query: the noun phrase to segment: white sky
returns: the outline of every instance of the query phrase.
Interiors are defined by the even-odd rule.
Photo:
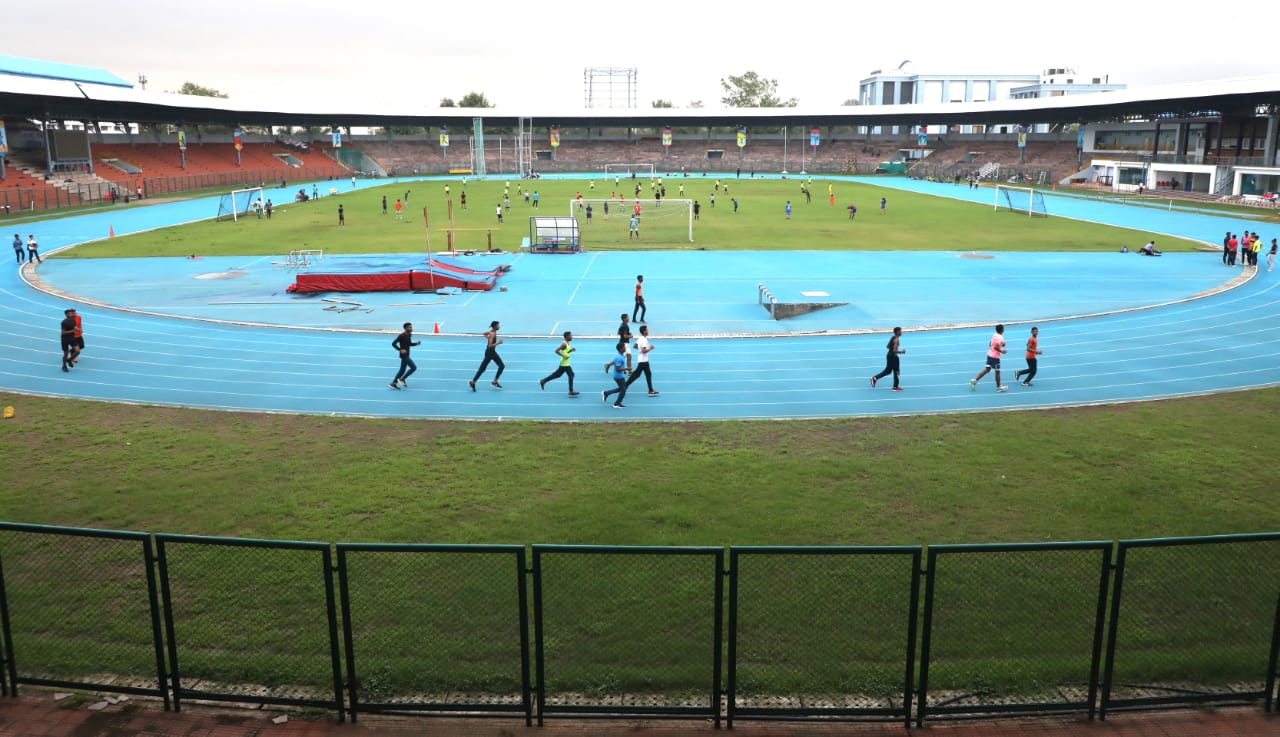
[[[6,4],[4,54],[104,69],[134,83],[145,72],[149,91],[175,91],[187,80],[240,98],[276,100],[288,107],[359,109],[362,105],[412,110],[477,91],[501,108],[583,107],[585,67],[636,68],[638,107],[663,98],[682,108],[694,100],[719,108],[721,78],[750,71],[778,81],[778,96],[799,99],[801,106],[828,107],[857,96],[857,83],[874,69],[892,69],[909,58],[915,72],[934,74],[1038,74],[1047,67],[1065,67],[1133,86],[1280,73],[1274,54],[1241,53],[1202,27],[1204,12],[1173,4],[1107,2],[978,4],[922,0],[906,5],[825,0],[786,4],[696,0],[692,2],[551,2],[496,0],[446,3],[386,0],[368,5],[346,1],[191,3],[153,0],[50,0]]]

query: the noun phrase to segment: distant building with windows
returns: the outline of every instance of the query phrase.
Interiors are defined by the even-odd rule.
[[[1023,74],[923,74],[914,72],[911,61],[905,61],[892,70],[877,69],[859,82],[859,105],[885,105],[978,103],[999,100],[1049,97],[1126,89],[1126,85],[1109,83],[1109,75],[1100,76],[1079,74],[1069,68],[1052,68],[1044,70],[1041,75]],[[979,125],[965,125],[952,132],[962,133],[984,133],[986,127]],[[875,134],[883,132],[898,133],[897,127],[884,131],[877,127],[860,131]],[[945,127],[929,125],[929,133],[945,133]],[[1036,125],[1031,132],[1047,132],[1047,126]]]

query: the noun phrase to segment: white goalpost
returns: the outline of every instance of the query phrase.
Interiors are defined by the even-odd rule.
[[[604,165],[604,176],[608,179],[630,179],[634,176],[652,179],[656,178],[655,164],[649,163],[610,163]]]
[[[997,185],[995,195],[995,211],[1003,209],[1020,213],[1025,212],[1030,217],[1047,217],[1048,214],[1043,193],[1032,188]]]
[[[646,247],[679,246],[694,242],[693,199],[664,199],[660,200],[627,198],[584,198],[569,200],[569,214],[580,223],[581,241],[584,248],[640,246]],[[637,236],[631,234],[630,223],[638,204],[640,208],[637,224]],[[588,205],[591,209],[591,219],[586,218]]]
[[[265,205],[264,192],[263,187],[256,187],[245,189],[235,190],[221,196],[216,221],[230,220],[235,221],[251,212],[256,213],[260,218],[262,210]]]

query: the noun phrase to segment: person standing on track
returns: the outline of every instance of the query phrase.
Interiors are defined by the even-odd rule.
[[[634,345],[637,354],[635,370],[631,372],[626,384],[627,389],[637,381],[642,374],[645,378],[649,396],[658,396],[659,392],[654,389],[648,354],[653,349],[648,337],[648,325],[642,325],[639,329],[640,335],[636,340]]]
[[[407,388],[407,378],[416,371],[416,365],[410,357],[411,348],[420,345],[420,341],[412,341],[413,323],[406,322],[403,326],[403,332],[392,342],[392,346],[398,350],[400,358],[400,368],[390,384],[392,389]]]
[[[504,363],[497,353],[497,346],[504,342],[497,336],[501,324],[496,320],[491,322],[490,329],[484,333],[487,343],[483,360],[473,378],[468,382],[471,391],[476,392],[476,384],[491,362],[497,364],[497,371],[490,385],[501,390],[499,380],[505,368]]]
[[[900,337],[902,333],[901,327],[894,327],[891,338],[886,347],[888,351],[884,370],[870,379],[871,387],[875,389],[878,380],[892,374],[893,378],[893,386],[892,391],[904,391],[900,385],[900,354],[905,354],[905,349],[900,348]]]
[[[637,275],[637,280],[634,290],[634,305],[632,317],[632,321],[641,323],[645,322],[645,317],[647,311],[643,294],[643,275]]]
[[[1015,371],[1015,381],[1018,381],[1022,375],[1026,374],[1026,379],[1021,382],[1023,386],[1032,386],[1031,381],[1037,373],[1038,361],[1037,357],[1043,353],[1038,348],[1038,327],[1031,328],[1031,334],[1027,341],[1025,358],[1027,363],[1027,369]]]
[[[971,390],[976,390],[977,383],[989,372],[994,370],[995,374],[996,390],[1001,393],[1007,390],[1007,386],[1002,385],[1000,381],[1000,374],[1001,368],[1000,359],[1001,355],[1007,352],[1003,335],[1004,329],[1004,324],[996,324],[995,332],[989,341],[989,346],[986,359],[986,367],[970,382]]]
[[[571,360],[571,354],[577,349],[572,346],[572,331],[564,331],[563,336],[563,342],[554,350],[559,359],[559,366],[556,371],[539,381],[540,389],[545,389],[545,384],[563,375],[568,375],[568,396],[577,397],[580,393],[573,390],[574,372],[570,364]]]
[[[15,254],[16,261],[19,265],[25,262],[25,250],[19,233],[14,235],[13,247]]]

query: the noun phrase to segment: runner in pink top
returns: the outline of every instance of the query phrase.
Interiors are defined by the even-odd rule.
[[[1000,356],[1006,352],[1005,341],[1003,336],[1004,324],[997,324],[995,328],[995,332],[989,342],[986,360],[986,365],[978,375],[970,382],[971,390],[976,390],[977,382],[994,369],[996,388],[999,393],[1007,390],[1007,386],[1002,385],[1000,379]]]

